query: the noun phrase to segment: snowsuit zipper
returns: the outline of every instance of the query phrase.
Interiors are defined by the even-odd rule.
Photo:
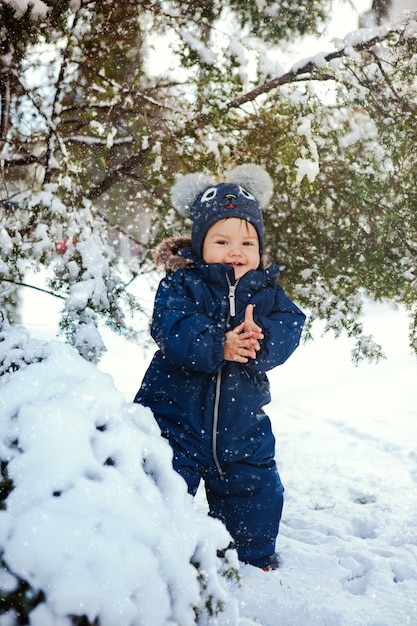
[[[235,293],[238,283],[240,279],[238,279],[233,286],[230,282],[229,276],[227,275],[226,274],[226,279],[228,284],[229,290],[228,296],[229,300],[229,314],[227,319],[227,323],[229,323],[231,317],[235,317],[236,313],[235,298]]]
[[[212,435],[212,454],[214,462],[220,478],[224,481],[224,473],[222,469],[218,458],[217,449],[218,422],[219,420],[219,407],[221,390],[222,374],[222,368],[217,373],[216,378],[215,395],[213,416]],[[239,278],[232,286],[228,275],[226,277],[229,289],[228,295],[229,301],[229,311],[226,322],[228,324],[231,318],[236,316],[235,293],[239,280]]]
[[[220,479],[224,480],[224,473],[222,469],[218,458],[217,449],[217,433],[219,414],[219,406],[221,386],[222,370],[218,370],[216,377],[215,397],[213,417],[212,436],[212,454],[215,465],[219,475]]]

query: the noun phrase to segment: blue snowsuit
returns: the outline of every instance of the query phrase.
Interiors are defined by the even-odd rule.
[[[276,282],[280,270],[273,264],[263,270],[250,271],[235,282],[233,268],[222,264],[206,264],[188,248],[180,250],[180,255],[190,260],[193,264],[170,273],[160,282],[155,299],[151,333],[159,347],[145,375],[134,401],[151,408],[164,436],[169,440],[174,452],[173,466],[187,482],[189,492],[195,496],[201,477],[204,481],[210,514],[224,522],[234,540],[240,560],[262,567],[274,553],[283,503],[283,489],[274,458],[275,442],[269,419],[262,408],[270,401],[270,388],[265,372],[286,361],[298,345],[305,317]],[[254,304],[254,320],[262,329],[264,336],[257,357],[244,364],[224,360],[225,333],[243,321],[248,303]]]

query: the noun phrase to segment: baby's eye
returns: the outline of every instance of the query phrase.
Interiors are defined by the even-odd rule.
[[[255,244],[254,242],[250,241],[247,241],[243,242],[243,245],[246,246],[254,246]]]
[[[226,240],[219,240],[221,239],[218,240],[214,243],[221,245],[225,245],[227,243]]]

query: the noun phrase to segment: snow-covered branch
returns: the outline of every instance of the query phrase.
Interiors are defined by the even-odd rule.
[[[284,85],[292,83],[298,80],[335,80],[336,77],[334,73],[323,73],[323,68],[335,59],[351,58],[353,52],[360,53],[366,51],[371,51],[376,45],[385,41],[394,35],[403,34],[406,28],[405,26],[388,28],[386,27],[380,27],[375,35],[375,29],[370,30],[356,31],[356,39],[351,38],[343,47],[336,51],[320,54],[297,63],[287,72],[267,82],[260,85],[246,93],[230,101],[227,105],[228,108],[237,108],[248,102],[255,100],[258,96],[268,93],[275,89]]]

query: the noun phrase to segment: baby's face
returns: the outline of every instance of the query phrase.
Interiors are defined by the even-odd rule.
[[[202,255],[203,259],[206,263],[219,263],[232,266],[234,270],[236,280],[241,277],[249,271],[258,269],[260,262],[259,241],[257,232],[253,225],[243,219],[237,218],[229,218],[218,221],[209,228],[204,239]]]

